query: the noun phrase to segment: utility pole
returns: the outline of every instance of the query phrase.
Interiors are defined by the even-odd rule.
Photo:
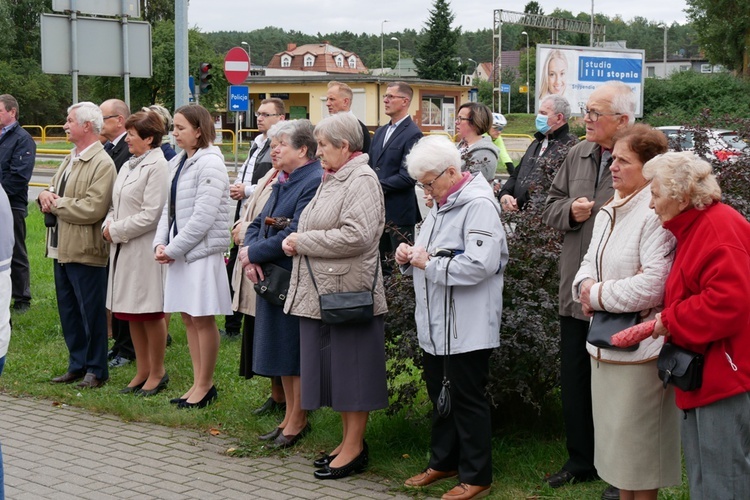
[[[188,104],[188,58],[189,54],[188,49],[188,0],[175,0],[175,109]],[[196,103],[197,101],[197,91],[196,93]]]

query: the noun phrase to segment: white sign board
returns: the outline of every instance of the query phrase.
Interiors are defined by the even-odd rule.
[[[140,17],[140,4],[139,0],[75,0],[75,8],[77,12],[90,15],[113,16],[117,16],[126,15],[130,17]],[[71,10],[71,6],[72,0],[52,0],[52,10],[56,12],[66,12]]]
[[[613,80],[621,81],[630,86],[636,97],[636,118],[643,115],[644,69],[645,51],[624,49],[604,49],[588,47],[545,45],[539,44],[536,53],[536,71],[535,106],[537,110],[542,99],[551,94],[560,94],[570,102],[572,115],[581,116],[580,108],[585,107],[591,93],[603,83]]]
[[[77,21],[77,39],[79,75],[123,77],[122,25],[119,20],[113,19],[79,17]],[[59,74],[70,74],[72,70],[71,63],[71,21],[67,16],[50,14],[41,14],[42,69],[44,73]],[[151,42],[151,27],[148,22],[128,21],[128,47],[130,76],[148,78],[152,77]]]

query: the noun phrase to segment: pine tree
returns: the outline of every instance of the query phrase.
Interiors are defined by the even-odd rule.
[[[457,48],[462,28],[450,28],[455,16],[451,11],[448,0],[436,0],[430,12],[430,16],[425,27],[422,32],[422,39],[417,48],[417,55],[415,59],[415,63],[419,77],[424,79],[450,81],[458,81],[460,74],[460,67],[457,57]]]

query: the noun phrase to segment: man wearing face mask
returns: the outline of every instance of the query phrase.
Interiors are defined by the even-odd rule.
[[[529,198],[528,188],[532,183],[541,180],[542,173],[540,165],[556,161],[562,161],[569,147],[577,143],[578,139],[569,132],[568,120],[571,113],[570,105],[566,99],[559,95],[554,94],[545,98],[540,105],[538,114],[536,118],[536,129],[535,138],[525,153],[521,161],[497,195],[503,210],[508,211],[514,211],[521,210]]]

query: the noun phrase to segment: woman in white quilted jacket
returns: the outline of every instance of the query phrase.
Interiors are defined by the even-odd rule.
[[[637,124],[616,135],[610,168],[615,195],[597,214],[590,245],[573,283],[573,298],[581,303],[584,313],[589,316],[601,311],[612,313],[638,312],[643,320],[653,318],[663,304],[664,285],[673,260],[674,239],[649,206],[651,198],[649,183],[643,176],[643,165],[652,158],[667,151],[667,140],[661,132],[643,124]],[[679,485],[681,481],[681,466],[679,436],[679,416],[674,404],[674,393],[671,386],[665,390],[657,376],[656,361],[664,339],[647,338],[630,352],[586,344],[592,363],[592,395],[595,444],[594,462],[599,475],[603,480],[620,489],[620,498],[631,500],[656,500],[659,488]]]

